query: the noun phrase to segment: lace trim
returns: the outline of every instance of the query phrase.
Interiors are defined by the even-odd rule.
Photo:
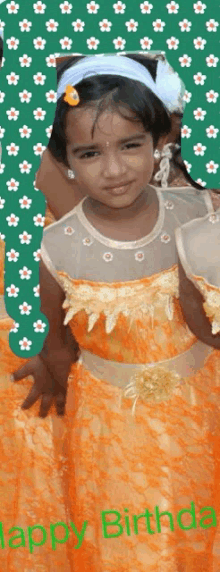
[[[197,285],[202,294],[205,299],[203,305],[205,312],[211,323],[212,327],[212,334],[214,335],[220,332],[220,288],[210,285],[205,278],[196,276],[193,276],[194,281]]]
[[[105,315],[105,329],[107,334],[111,333],[115,327],[120,314],[130,318],[130,324],[137,318],[138,314],[151,316],[153,324],[155,308],[164,308],[168,320],[172,320],[174,311],[173,302],[173,298],[179,296],[179,290],[178,269],[176,264],[174,267],[155,276],[153,280],[145,278],[140,281],[112,284],[107,286],[103,283],[99,284],[85,281],[78,281],[71,279],[65,272],[58,272],[59,279],[66,294],[66,298],[63,304],[63,308],[68,310],[64,322],[65,326],[79,311],[84,310],[88,316],[88,332],[91,331],[102,313]]]

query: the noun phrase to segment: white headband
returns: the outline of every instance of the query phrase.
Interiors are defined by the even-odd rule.
[[[149,71],[141,64],[129,58],[123,56],[109,55],[97,56],[87,56],[65,71],[58,85],[57,92],[57,100],[62,96],[65,91],[67,85],[71,85],[74,87],[81,81],[86,78],[97,75],[116,75],[132,79],[140,82],[150,89],[163,103],[170,112],[177,111],[183,111],[184,103],[182,99],[185,89],[185,87],[178,75],[170,66],[167,61],[158,60],[157,67],[156,81],[155,83]]]

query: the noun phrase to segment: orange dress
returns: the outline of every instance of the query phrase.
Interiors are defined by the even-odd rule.
[[[44,572],[58,569],[64,572],[219,572],[220,535],[218,530],[220,467],[220,352],[198,341],[189,329],[183,318],[178,298],[178,257],[175,234],[177,228],[184,228],[188,221],[212,215],[212,205],[207,193],[198,193],[190,187],[179,189],[156,190],[159,203],[159,217],[150,235],[137,241],[123,242],[112,240],[100,234],[87,220],[81,203],[73,211],[45,230],[42,246],[42,259],[66,292],[66,318],[81,348],[81,357],[71,370],[67,400],[67,413],[63,419],[58,419],[53,411],[45,420],[38,420],[38,405],[26,412],[20,412],[19,407],[31,382],[26,380],[10,387],[6,377],[8,356],[5,348],[2,363],[5,384],[1,402],[2,415],[8,412],[7,423],[1,425],[2,522],[9,526],[21,526],[25,531],[26,545],[13,550],[7,545],[1,553],[3,569],[9,572],[17,570]],[[44,543],[29,550],[27,526],[44,526],[48,535]],[[35,540],[40,542],[43,533],[37,530]]]

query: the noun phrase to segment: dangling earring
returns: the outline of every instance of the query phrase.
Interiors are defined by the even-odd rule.
[[[70,169],[68,169],[68,178],[70,179],[74,179],[75,177],[75,173]]]
[[[157,158],[158,156],[158,152],[162,159],[159,165],[159,171],[155,174],[154,179],[157,181],[161,181],[161,187],[166,188],[168,187],[168,180],[170,169],[170,159],[172,159],[172,153],[170,147],[174,144],[172,143],[167,143],[163,148],[161,154],[160,153],[160,152],[156,150],[154,154],[157,153]]]
[[[159,160],[161,156],[161,154],[159,150],[157,148],[154,152],[154,158],[157,160]]]

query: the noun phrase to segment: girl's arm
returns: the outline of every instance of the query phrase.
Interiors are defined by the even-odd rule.
[[[67,172],[67,167],[66,167],[54,159],[48,149],[46,149],[43,154],[41,163],[36,175],[36,185],[44,194],[48,203],[49,208],[57,220],[72,210],[83,197],[79,190],[76,182],[68,179]]]
[[[211,325],[205,313],[203,306],[204,299],[202,295],[192,282],[188,279],[180,262],[179,263],[179,287],[180,295],[179,299],[184,318],[191,331],[193,332],[198,339],[211,346],[216,349],[220,349],[220,333],[215,335],[212,334]]]
[[[28,410],[41,396],[40,416],[45,417],[47,414],[54,398],[58,414],[64,414],[67,389],[67,382],[72,363],[78,360],[78,346],[74,339],[70,333],[69,328],[63,325],[64,317],[64,311],[61,306],[64,300],[64,294],[60,286],[51,275],[41,260],[40,267],[40,282],[41,310],[47,318],[49,323],[49,332],[44,344],[43,348],[39,355],[33,358],[13,374],[14,380],[17,381],[29,375],[33,376],[35,381],[27,397],[21,407]]]

